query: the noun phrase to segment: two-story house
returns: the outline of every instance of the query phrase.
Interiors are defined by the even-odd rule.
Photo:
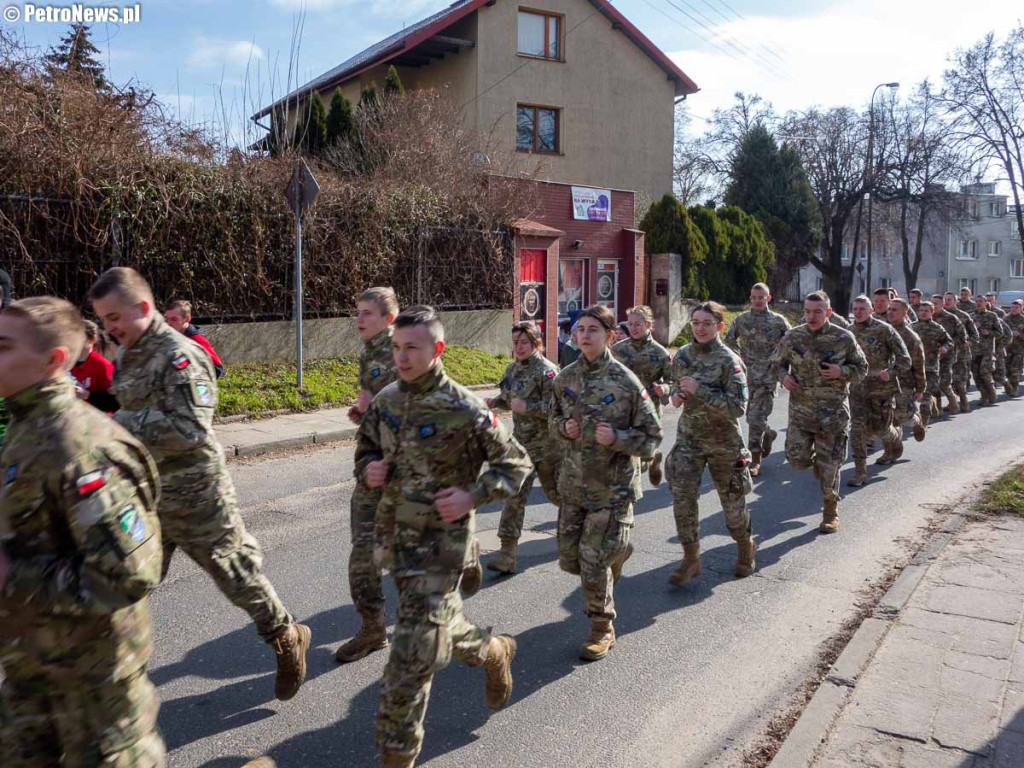
[[[621,318],[627,307],[646,298],[643,234],[633,229],[636,192],[655,199],[671,191],[675,104],[698,90],[696,84],[607,0],[458,0],[447,8],[375,44],[258,112],[252,119],[267,120],[281,104],[294,116],[311,92],[319,92],[326,104],[337,89],[355,105],[364,86],[382,86],[389,66],[394,66],[407,90],[445,86],[468,127],[491,144],[519,154],[540,187],[541,211],[517,228],[516,267],[520,288],[515,317],[529,317],[544,325],[550,353],[557,333],[555,318],[596,301],[612,307]]]

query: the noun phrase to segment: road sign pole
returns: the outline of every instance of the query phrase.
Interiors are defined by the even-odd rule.
[[[295,289],[294,305],[295,309],[296,333],[297,387],[301,390],[303,386],[303,290],[302,267],[302,237],[301,210],[297,205],[294,211],[295,219],[295,263],[294,267]]]

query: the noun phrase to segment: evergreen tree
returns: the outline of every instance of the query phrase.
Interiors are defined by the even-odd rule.
[[[326,122],[326,141],[328,146],[333,146],[351,137],[354,129],[352,105],[338,88],[332,96]]]
[[[691,219],[686,210],[672,194],[666,194],[660,200],[653,203],[639,226],[646,234],[645,240],[647,253],[676,253],[682,255],[682,291],[684,296],[702,299],[708,298],[707,288],[699,278],[698,266],[706,260],[708,247],[701,232]]]
[[[377,105],[377,94],[376,85],[372,83],[369,85],[362,88],[358,108],[369,107],[373,107]]]
[[[56,48],[51,47],[44,61],[47,72],[51,78],[60,71],[79,73],[87,82],[91,82],[97,91],[106,93],[110,90],[110,85],[105,75],[105,68],[97,58],[100,52],[90,39],[90,28],[84,24],[73,24],[67,34]]]
[[[295,128],[295,135],[293,144],[301,153],[313,156],[319,154],[326,145],[327,129],[327,116],[320,93],[314,91],[301,108],[298,121]]]
[[[686,210],[691,220],[701,233],[707,246],[707,253],[705,259],[698,268],[698,279],[705,296],[724,303],[732,303],[731,275],[731,267],[728,261],[731,245],[729,228],[718,217],[713,206],[692,206]]]
[[[392,65],[388,67],[384,84],[384,92],[385,96],[405,96],[405,90],[398,73],[395,67]]]

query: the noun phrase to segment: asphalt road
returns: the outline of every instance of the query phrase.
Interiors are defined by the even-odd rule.
[[[618,644],[606,660],[590,664],[577,660],[577,647],[588,631],[577,580],[556,568],[555,510],[536,489],[520,551],[520,573],[512,578],[485,580],[485,588],[465,605],[470,620],[518,637],[513,700],[507,710],[489,717],[484,700],[482,671],[455,663],[435,677],[420,764],[438,768],[643,768],[740,765],[743,751],[760,738],[768,721],[811,675],[822,643],[852,614],[865,589],[924,538],[929,519],[984,478],[1024,455],[1020,437],[1024,399],[935,423],[923,445],[910,441],[899,465],[870,468],[871,483],[855,491],[845,488],[838,535],[819,537],[820,493],[811,472],[796,472],[782,461],[786,400],[783,392],[772,420],[781,436],[749,501],[758,543],[758,573],[743,581],[731,576],[736,551],[707,477],[700,502],[704,572],[692,585],[676,590],[666,580],[680,557],[667,486],[647,491],[637,507],[634,554],[616,591]],[[332,659],[337,645],[356,631],[359,622],[349,600],[346,574],[352,444],[338,445],[231,465],[248,525],[267,550],[266,570],[290,610],[314,630],[308,682],[293,702],[273,700],[274,660],[242,612],[230,606],[204,574],[179,554],[168,580],[152,598],[157,643],[151,673],[163,700],[160,722],[171,752],[171,768],[237,768],[253,756],[269,752],[282,768],[375,765],[373,731],[384,652],[343,668]],[[484,550],[496,548],[497,504],[479,514]],[[675,441],[676,412],[666,415],[665,452]],[[389,613],[393,617],[395,592],[388,584]]]

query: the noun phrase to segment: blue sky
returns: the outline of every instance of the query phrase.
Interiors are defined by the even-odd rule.
[[[876,83],[896,79],[908,86],[925,77],[939,80],[946,55],[959,45],[968,45],[992,28],[1002,35],[1022,14],[1015,3],[966,3],[961,0],[796,0],[771,3],[752,0],[617,0],[616,6],[697,81],[702,91],[689,99],[696,126],[717,107],[728,106],[735,91],[757,92],[784,110],[817,104],[865,103]],[[193,122],[217,120],[225,108],[235,116],[234,123],[285,90],[294,21],[302,0],[141,0],[142,22],[134,25],[97,25],[92,32],[116,83],[134,79],[155,91],[164,102]],[[304,83],[374,42],[449,4],[449,0],[305,0],[306,16],[295,80]],[[67,25],[0,22],[43,49],[57,42]]]

